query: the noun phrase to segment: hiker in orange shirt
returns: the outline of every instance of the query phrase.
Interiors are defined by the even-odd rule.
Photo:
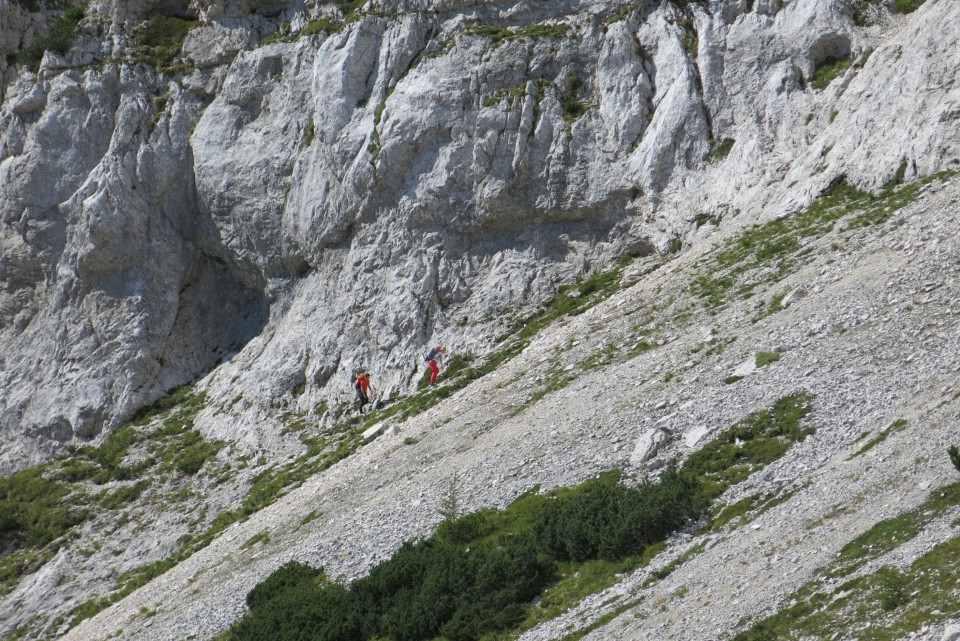
[[[364,405],[369,403],[368,391],[370,387],[370,379],[369,375],[365,373],[361,373],[356,378],[354,387],[358,397],[359,411],[362,415]]]

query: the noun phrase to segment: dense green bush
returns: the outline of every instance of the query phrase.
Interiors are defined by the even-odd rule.
[[[247,603],[251,610],[251,616],[247,616],[234,628],[233,635],[236,639],[283,641],[334,641],[342,639],[359,638],[358,618],[350,612],[350,608],[355,605],[345,588],[335,583],[327,582],[321,571],[290,561],[250,592],[247,597]]]
[[[487,510],[444,521],[430,539],[404,545],[387,561],[380,564],[348,588],[325,582],[320,571],[296,564],[285,565],[247,595],[251,612],[232,630],[235,641],[321,639],[328,641],[389,638],[393,641],[415,641],[442,638],[451,641],[476,641],[485,636],[512,628],[524,620],[529,604],[555,580],[560,562],[618,558],[642,554],[646,546],[661,541],[707,507],[695,479],[671,466],[657,481],[630,488],[619,484],[619,474],[608,474],[578,486],[542,495],[533,492],[520,497],[506,510]]]
[[[659,482],[646,482],[634,488],[628,488],[603,478],[591,480],[582,485],[579,492],[558,498],[545,506],[534,526],[538,539],[550,554],[560,560],[586,561],[594,559],[615,560],[641,553],[646,546],[662,540],[681,527],[689,520],[698,517],[707,506],[699,491],[699,485],[692,476],[682,474],[672,465],[661,477]]]
[[[20,51],[17,56],[18,63],[29,68],[35,72],[37,71],[45,51],[49,50],[61,55],[65,55],[71,46],[76,36],[77,27],[85,15],[85,6],[75,6],[69,8],[61,17],[57,18],[50,23],[47,33],[35,39],[33,43]]]

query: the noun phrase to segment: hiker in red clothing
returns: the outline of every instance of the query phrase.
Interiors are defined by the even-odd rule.
[[[370,388],[370,380],[369,375],[365,373],[361,373],[356,378],[354,387],[358,397],[359,411],[362,415],[364,405],[369,403],[368,389]]]
[[[439,372],[439,365],[442,364],[443,356],[446,350],[442,345],[435,345],[425,357],[425,359],[432,372],[430,379],[430,384],[435,385]]]

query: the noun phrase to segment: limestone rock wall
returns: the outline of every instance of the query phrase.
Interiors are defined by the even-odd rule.
[[[242,393],[251,406],[240,420],[208,416],[201,425],[208,433],[264,443],[277,404],[307,412],[322,400],[347,399],[352,371],[369,368],[383,393],[410,389],[424,345],[444,341],[460,352],[488,352],[504,313],[547,296],[559,284],[622,256],[693,243],[716,228],[790,213],[842,176],[865,188],[878,188],[899,172],[905,179],[950,167],[959,155],[955,131],[960,7],[946,0],[929,0],[917,13],[858,27],[852,16],[858,3],[836,0],[669,2],[368,2],[344,28],[259,46],[262,37],[279,29],[295,32],[319,17],[341,18],[333,4],[244,1],[119,3],[104,0],[91,7],[74,48],[64,59],[48,54],[38,75],[23,71],[7,86],[0,114],[0,429],[2,470],[44,457],[66,442],[93,439],[169,389],[217,368],[209,384],[212,404]],[[191,73],[163,76],[131,55],[130,28],[154,12],[200,17],[204,24],[190,33],[182,51]],[[28,29],[22,10],[4,0],[0,47],[12,48]],[[810,86],[816,67],[845,56],[858,61],[823,91]],[[714,155],[726,139],[730,155]]]

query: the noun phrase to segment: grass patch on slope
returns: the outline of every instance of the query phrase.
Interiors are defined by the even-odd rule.
[[[691,454],[684,465],[684,469],[700,477],[704,493],[712,499],[717,497],[730,487],[744,480],[753,473],[782,456],[794,443],[801,442],[815,431],[813,427],[801,425],[802,421],[812,409],[813,396],[805,391],[779,399],[772,408],[754,412],[721,433],[697,452]]]
[[[894,179],[876,196],[858,189],[841,180],[830,187],[804,211],[783,218],[747,228],[736,239],[715,251],[707,270],[694,278],[688,288],[711,314],[732,300],[750,298],[758,286],[779,282],[811,259],[807,243],[832,231],[838,221],[847,217],[846,229],[856,229],[884,223],[895,213],[914,200],[922,188],[933,181],[946,179],[953,173],[942,172],[902,186]],[[778,311],[779,306],[775,305],[760,316]]]
[[[904,430],[909,425],[905,419],[898,419],[868,441],[856,452],[846,459],[851,460],[860,456],[887,439],[892,434]]]
[[[192,421],[204,404],[204,394],[192,394],[188,388],[180,388],[151,407],[143,410],[129,423],[111,432],[99,446],[71,447],[69,456],[0,479],[0,551],[0,593],[10,592],[23,576],[36,571],[52,558],[61,547],[69,545],[79,535],[77,527],[106,511],[121,511],[138,501],[153,485],[156,478],[189,476],[197,473],[204,463],[218,452],[224,443],[205,441],[192,427]],[[161,426],[150,432],[141,430],[150,420],[165,412],[171,412]],[[108,489],[98,490],[98,486],[112,484]],[[136,457],[129,456],[134,448],[139,451]]]
[[[762,641],[792,638],[832,638],[837,630],[846,630],[860,641],[892,641],[906,637],[924,626],[946,620],[960,608],[960,537],[954,537],[937,545],[902,569],[885,566],[836,585],[836,580],[849,576],[869,562],[876,560],[915,537],[929,523],[949,509],[960,504],[960,482],[933,491],[920,507],[897,517],[880,522],[843,548],[837,558],[821,572],[821,576],[807,583],[792,595],[787,605],[778,612],[755,623],[734,637],[732,641]]]

